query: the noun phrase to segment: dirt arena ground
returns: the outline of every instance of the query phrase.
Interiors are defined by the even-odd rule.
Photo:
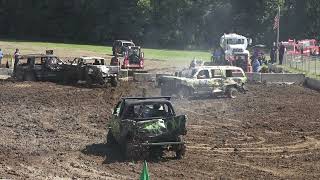
[[[186,157],[181,160],[172,159],[169,155],[159,162],[149,162],[149,169],[152,179],[320,179],[320,96],[318,92],[298,86],[272,85],[260,85],[249,85],[249,92],[235,99],[211,99],[175,100],[174,104],[178,114],[187,114],[189,118],[188,127],[188,133],[186,137],[187,147]],[[105,145],[108,121],[113,106],[121,96],[140,95],[140,88],[146,87],[149,95],[158,95],[159,90],[149,85],[125,84],[118,90],[97,88],[89,89],[81,87],[57,85],[53,83],[35,82],[16,82],[0,81],[0,178],[25,179],[46,179],[62,178],[85,179],[138,179],[142,166],[142,162],[128,162],[123,159],[121,153]]]

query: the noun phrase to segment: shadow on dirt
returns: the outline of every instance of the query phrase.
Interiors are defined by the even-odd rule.
[[[114,90],[117,87],[113,87],[109,84],[104,85],[96,84],[88,85],[84,83],[71,82],[65,83],[67,82],[51,81],[21,81],[17,80],[14,78],[11,77],[7,79],[0,79],[0,83],[2,84],[9,83],[31,83],[36,82],[40,83],[43,82],[54,83],[54,84],[63,86],[68,87],[73,87],[82,89],[87,90],[94,89],[109,88]],[[120,84],[117,86],[121,86]]]
[[[86,146],[86,148],[81,151],[83,154],[87,155],[91,155],[105,157],[103,164],[111,164],[117,162],[132,162],[132,160],[126,159],[122,152],[120,147],[118,146],[111,146],[107,144],[101,144],[103,143],[99,144],[94,144]],[[160,158],[148,158],[147,161],[150,162],[165,162],[173,160],[176,160],[176,157],[164,157]],[[134,160],[135,162],[138,161],[143,161],[143,159],[137,159],[139,160]]]
[[[126,160],[121,151],[120,147],[111,146],[107,144],[94,144],[86,146],[86,148],[81,151],[83,154],[90,155],[105,157],[103,164],[108,164],[116,162],[125,162]]]

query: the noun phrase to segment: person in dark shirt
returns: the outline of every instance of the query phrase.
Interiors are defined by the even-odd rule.
[[[276,61],[276,52],[277,50],[276,43],[274,42],[272,47],[270,51],[271,64],[274,64]]]
[[[14,75],[16,72],[16,66],[17,66],[19,62],[19,58],[20,54],[19,49],[16,49],[15,53],[14,54]]]
[[[112,66],[120,66],[120,64],[119,60],[117,56],[117,54],[115,54],[114,57],[112,57],[110,64]]]
[[[279,64],[282,65],[283,61],[283,59],[285,51],[285,47],[281,42],[279,49]]]

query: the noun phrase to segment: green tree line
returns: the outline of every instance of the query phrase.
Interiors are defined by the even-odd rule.
[[[66,42],[97,43],[103,44],[110,43],[115,39],[129,39],[149,47],[203,49],[217,45],[221,34],[229,32],[235,32],[252,38],[255,43],[270,44],[276,39],[273,27],[273,22],[277,12],[277,6],[281,5],[281,26],[280,37],[282,41],[291,38],[299,39],[306,38],[313,38],[320,39],[320,0],[314,0],[190,0],[0,0],[0,37],[29,40],[42,40]]]

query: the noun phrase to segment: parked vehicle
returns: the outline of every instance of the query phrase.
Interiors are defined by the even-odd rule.
[[[197,96],[226,96],[230,98],[235,98],[239,92],[244,93],[246,92],[245,85],[247,78],[242,68],[233,66],[202,66],[184,70],[176,74],[176,76],[164,76],[159,79],[160,86],[161,90],[161,95],[166,96],[170,96],[175,95],[180,98],[187,98]]]
[[[136,46],[134,47],[129,47],[129,49],[127,53],[125,54],[122,66],[122,69],[144,69],[144,53],[142,51],[140,46]]]
[[[314,39],[308,39],[296,41],[296,40],[289,39],[288,41],[281,42],[283,43],[286,49],[286,53],[290,55],[293,55],[302,54],[307,56],[312,55],[319,55],[319,46],[317,46],[317,41]]]
[[[113,54],[113,55],[120,54],[124,56],[125,52],[126,53],[130,47],[134,47],[135,45],[132,41],[122,40],[118,40],[114,41],[112,48]]]
[[[286,50],[286,53],[290,55],[301,54],[301,51],[298,49],[301,49],[295,40],[290,39],[287,41],[282,41],[281,43],[285,46]]]
[[[241,35],[235,34],[236,33],[232,33],[230,34],[225,34],[221,37],[220,41],[220,45],[224,52],[224,58],[225,62],[221,65],[226,65],[224,64],[235,66],[241,65],[241,69],[242,67],[245,72],[251,72],[252,70],[250,59],[249,60],[250,54],[247,48],[252,42],[252,40]],[[242,62],[237,62],[240,61]]]
[[[181,158],[184,156],[186,149],[182,136],[187,134],[186,126],[187,116],[185,115],[177,116],[170,101],[170,97],[154,97],[140,98],[133,97],[129,98],[122,98],[118,103],[114,109],[108,132],[107,139],[108,144],[113,145],[120,145],[127,159],[137,159],[142,158],[144,159],[149,157],[158,158],[162,156],[164,151],[174,151],[177,158]]]
[[[306,55],[319,55],[319,46],[317,46],[317,41],[314,39],[303,39],[305,40],[300,40],[297,42],[300,48],[301,53],[305,54]]]

